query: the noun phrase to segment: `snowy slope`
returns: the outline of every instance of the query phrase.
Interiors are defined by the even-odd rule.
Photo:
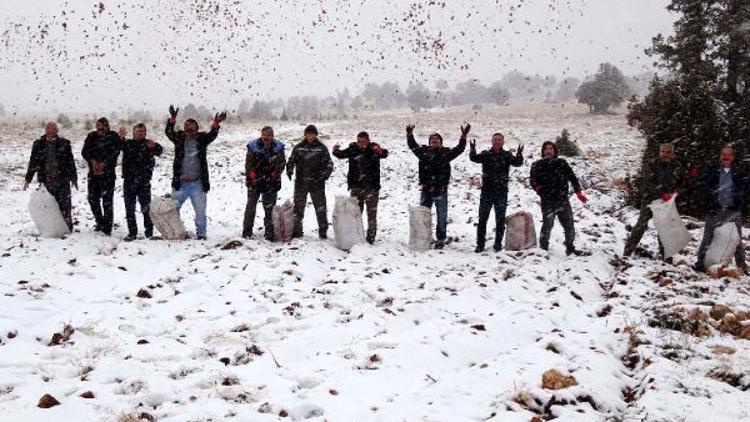
[[[747,418],[750,357],[748,342],[709,328],[709,337],[698,337],[651,323],[665,307],[709,308],[717,302],[747,311],[747,282],[710,280],[695,275],[685,266],[671,267],[643,258],[619,261],[628,223],[635,222],[635,211],[625,209],[613,183],[637,167],[642,140],[617,116],[589,117],[581,108],[539,105],[521,108],[455,109],[423,113],[390,113],[352,121],[319,124],[327,145],[350,142],[361,129],[392,152],[383,165],[378,242],[345,252],[317,239],[312,206],[306,210],[306,238],[284,245],[262,241],[262,216],[257,215],[255,239],[239,240],[245,199],[242,171],[245,143],[261,125],[227,126],[209,151],[213,187],[209,195],[209,240],[176,242],[139,240],[126,244],[120,180],[115,205],[116,230],[112,239],[90,232],[93,225],[84,191],[73,193],[79,232],[65,240],[38,239],[25,207],[30,194],[19,190],[31,140],[40,130],[4,127],[2,145],[0,248],[0,420],[123,420],[141,415],[163,421],[256,420],[320,420],[527,421],[536,416],[566,421],[633,420],[696,420],[735,421]],[[560,226],[553,233],[551,251],[473,254],[480,167],[468,161],[468,152],[455,161],[449,204],[449,244],[445,250],[416,253],[407,250],[408,205],[418,202],[416,159],[406,147],[402,127],[414,121],[420,142],[432,131],[442,132],[448,146],[455,145],[461,122],[470,120],[482,149],[494,131],[506,132],[506,148],[525,143],[527,159],[522,168],[513,169],[508,213],[527,209],[539,220],[538,202],[527,181],[529,166],[539,155],[539,146],[566,126],[582,147],[585,157],[571,160],[591,200],[585,207],[573,199],[579,246],[592,252],[590,257],[565,258]],[[542,374],[551,368],[575,377],[579,385],[556,391],[542,389]],[[338,161],[327,191],[330,214],[335,196],[346,194],[346,161]],[[168,191],[171,151],[158,161],[153,192]],[[740,376],[737,387],[705,375],[717,367],[729,367]],[[300,137],[302,125],[279,122],[276,136],[286,140]],[[68,324],[76,331],[61,344],[49,346],[52,336]],[[42,395],[50,394],[62,403],[50,409],[36,408]],[[68,134],[79,152],[84,132],[79,127]],[[291,198],[291,184],[285,179],[280,199]],[[714,354],[716,344],[731,347],[734,353]],[[644,238],[646,247],[655,250],[654,232]],[[193,229],[188,205],[182,214],[188,228]],[[154,134],[165,146],[169,144],[160,131]],[[658,286],[664,276],[674,281]],[[78,397],[89,390],[95,398]]]

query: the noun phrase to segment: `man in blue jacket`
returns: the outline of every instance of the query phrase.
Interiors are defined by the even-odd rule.
[[[273,209],[277,200],[278,192],[281,188],[281,176],[286,166],[285,147],[283,143],[275,139],[273,128],[267,126],[261,129],[261,137],[248,143],[245,164],[247,193],[248,197],[244,216],[243,229],[243,238],[252,238],[253,228],[258,201],[262,199],[264,211],[264,222],[265,240],[274,241],[274,231],[272,217]]]
[[[744,247],[742,243],[742,216],[741,212],[744,204],[744,195],[748,184],[746,172],[735,162],[735,152],[733,147],[727,146],[721,150],[719,164],[704,171],[698,180],[706,186],[706,202],[707,212],[703,236],[698,253],[697,261],[694,267],[696,271],[706,271],[704,260],[707,250],[713,239],[715,229],[728,222],[734,223],[739,233],[740,241],[735,250],[735,260],[738,268],[747,273]]]

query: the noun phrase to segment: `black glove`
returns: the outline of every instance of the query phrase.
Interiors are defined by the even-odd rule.
[[[470,142],[470,148],[473,150],[477,149],[476,148],[476,140],[474,139],[473,138]]]
[[[226,120],[227,116],[227,112],[225,111],[224,111],[220,113],[216,113],[214,120],[214,122],[219,123],[220,123]]]
[[[173,104],[169,106],[169,111],[171,119],[175,120],[177,116],[179,111],[179,108],[174,108]]]
[[[461,132],[464,137],[469,133],[471,126],[468,122],[465,126],[461,126]]]
[[[517,148],[516,154],[517,156],[521,156],[524,150],[524,146],[523,144],[518,147]]]
[[[413,134],[413,131],[415,127],[415,125],[411,124],[406,126],[406,131],[409,135]]]

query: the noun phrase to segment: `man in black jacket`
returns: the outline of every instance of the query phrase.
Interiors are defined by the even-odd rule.
[[[294,146],[287,164],[287,174],[290,180],[297,169],[294,188],[294,224],[293,237],[297,238],[303,236],[303,220],[308,193],[311,198],[315,209],[318,225],[319,237],[326,240],[328,227],[326,198],[325,194],[325,183],[332,173],[333,165],[328,149],[318,138],[318,129],[313,125],[308,125],[304,131],[304,141]]]
[[[518,167],[523,164],[523,146],[518,147],[515,155],[503,149],[504,143],[504,135],[496,132],[492,137],[492,148],[477,154],[475,141],[470,142],[470,161],[482,164],[482,187],[480,196],[479,215],[477,230],[477,244],[475,252],[483,252],[485,247],[486,227],[490,212],[494,206],[495,216],[495,239],[493,247],[495,251],[501,251],[505,227],[505,222],[508,192],[508,186],[510,166]]]
[[[407,144],[410,149],[417,157],[419,161],[419,179],[421,187],[420,205],[429,208],[435,203],[437,218],[435,249],[443,249],[446,238],[448,201],[447,196],[447,189],[450,181],[451,173],[450,162],[462,154],[466,146],[466,137],[470,130],[470,124],[461,127],[461,134],[458,145],[453,148],[443,147],[443,140],[441,134],[435,133],[429,136],[429,145],[418,145],[413,134],[414,125],[406,126],[407,138]]]
[[[530,175],[531,186],[540,197],[543,222],[540,237],[540,248],[547,250],[549,246],[549,238],[556,218],[559,218],[564,230],[566,251],[566,255],[581,255],[580,251],[576,250],[574,246],[575,233],[573,213],[568,198],[569,193],[568,184],[572,185],[576,195],[581,202],[586,203],[587,199],[578,180],[569,164],[564,159],[558,158],[556,146],[553,142],[547,141],[542,144],[542,159],[537,161],[532,165]]]
[[[642,185],[642,194],[640,214],[637,222],[631,231],[626,243],[623,255],[628,256],[633,254],[644,233],[653,214],[649,206],[654,200],[661,199],[668,202],[683,186],[684,170],[675,157],[673,144],[665,143],[660,145],[659,156],[646,165]],[[663,258],[663,247],[659,241],[660,254]]]
[[[220,127],[220,123],[226,119],[226,112],[216,114],[209,132],[200,132],[198,122],[193,119],[187,119],[184,123],[184,130],[175,132],[174,128],[179,109],[169,105],[170,117],[166,124],[165,133],[168,139],[174,144],[175,154],[173,165],[173,177],[172,182],[173,194],[178,211],[187,199],[190,199],[195,212],[196,237],[200,240],[206,240],[207,224],[206,211],[207,193],[210,189],[209,175],[207,161],[207,147],[217,138]]]
[[[146,139],[147,131],[145,124],[139,123],[133,127],[133,139],[125,139],[125,129],[121,128],[119,135],[122,141],[122,164],[123,192],[128,230],[128,234],[124,240],[131,241],[136,238],[138,230],[135,214],[136,200],[139,202],[144,222],[145,238],[151,238],[153,234],[153,225],[149,213],[151,194],[151,182],[155,161],[154,157],[162,155],[163,147],[151,139]]]
[[[27,190],[36,173],[38,182],[43,185],[55,199],[68,228],[72,231],[73,227],[71,208],[71,186],[78,189],[76,168],[70,143],[67,139],[58,137],[59,129],[55,122],[48,122],[45,126],[45,134],[33,143],[31,154],[22,190]]]
[[[261,137],[248,143],[245,163],[247,194],[248,195],[243,224],[243,238],[252,238],[253,227],[258,203],[261,198],[264,210],[264,222],[265,240],[274,241],[274,230],[272,218],[273,210],[277,200],[278,192],[281,188],[281,176],[286,165],[285,146],[282,142],[275,139],[273,128],[267,126],[261,129]]]
[[[96,223],[94,231],[100,231],[110,237],[113,226],[113,200],[116,177],[115,171],[121,146],[120,136],[115,132],[110,130],[109,121],[103,117],[96,121],[96,130],[89,133],[86,137],[82,151],[82,155],[88,165],[89,170],[88,177],[88,200]]]
[[[728,222],[734,223],[738,231],[740,241],[735,250],[735,260],[738,268],[747,274],[747,266],[745,260],[745,252],[742,240],[742,210],[744,203],[744,196],[748,187],[748,175],[735,161],[735,152],[733,147],[727,146],[721,150],[719,164],[704,171],[700,176],[700,182],[706,186],[706,200],[707,212],[703,236],[698,253],[697,261],[694,267],[697,271],[705,271],[705,265],[704,261],[707,250],[713,239],[715,229]]]
[[[333,155],[340,159],[348,159],[348,168],[347,183],[351,196],[357,198],[361,211],[367,205],[367,212],[368,226],[366,238],[368,243],[373,244],[375,240],[377,229],[377,210],[381,185],[380,180],[380,160],[388,156],[388,150],[381,147],[376,143],[371,142],[367,132],[362,131],[357,136],[357,141],[349,144],[347,148],[342,151],[337,143],[333,148]]]

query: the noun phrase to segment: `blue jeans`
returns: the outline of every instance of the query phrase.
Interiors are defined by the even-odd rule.
[[[431,208],[434,202],[437,216],[436,239],[436,246],[441,246],[445,243],[447,222],[447,211],[448,205],[447,196],[447,192],[421,192],[420,205],[429,208]]]
[[[185,182],[181,183],[181,189],[172,193],[176,202],[178,213],[185,201],[189,198],[192,204],[195,214],[196,236],[206,236],[207,225],[206,214],[207,194],[203,190],[202,184],[199,180],[194,182]]]

